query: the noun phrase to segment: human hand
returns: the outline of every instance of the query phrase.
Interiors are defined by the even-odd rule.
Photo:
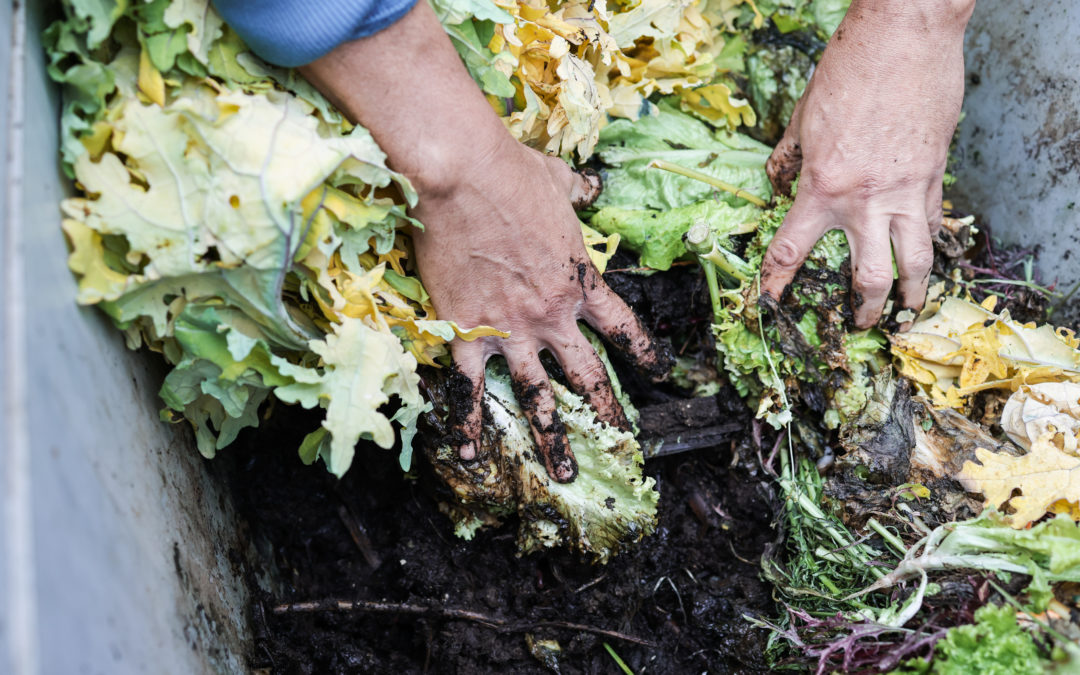
[[[590,263],[571,200],[585,203],[595,197],[600,187],[573,173],[565,162],[528,149],[513,139],[467,72],[429,4],[420,1],[403,18],[372,36],[343,44],[300,71],[352,119],[364,124],[387,154],[390,166],[410,178],[420,199],[412,214],[425,225],[413,238],[419,272],[439,317],[466,327],[488,325],[512,332],[509,338],[482,338],[470,344],[457,339],[450,344],[455,367],[471,394],[452,403],[450,442],[458,446],[462,459],[473,459],[480,440],[485,361],[497,352],[507,358],[519,402],[527,416],[545,466],[553,479],[567,483],[576,476],[577,466],[555,407],[554,393],[537,353],[548,349],[560,362],[569,384],[593,406],[602,421],[625,428],[627,424],[600,359],[577,327],[577,319],[584,319],[648,371],[663,377],[669,364],[630,309],[604,283]]]
[[[574,207],[589,204],[600,191],[599,177],[573,173],[566,163],[525,147],[504,133],[495,139],[494,148],[476,162],[446,177],[447,184],[434,186],[421,175],[416,182],[421,198],[413,213],[426,227],[412,235],[417,264],[438,316],[465,326],[489,325],[510,332],[510,338],[487,337],[469,343],[458,339],[451,344],[456,378],[462,379],[469,394],[451,399],[452,442],[458,443],[462,459],[473,459],[480,440],[485,363],[495,353],[506,357],[516,396],[528,420],[548,474],[562,483],[574,479],[578,469],[556,409],[554,393],[538,353],[546,349],[558,360],[571,387],[595,409],[599,420],[623,429],[630,428],[602,362],[576,324],[582,318],[646,370],[662,377],[669,364],[628,306],[608,288],[589,260]]]
[[[821,59],[782,139],[765,165],[776,190],[787,193],[801,169],[796,200],[768,249],[762,266],[761,293],[778,300],[819,238],[830,229],[843,229],[850,245],[852,265],[852,306],[857,327],[868,328],[879,319],[893,284],[892,259],[895,255],[898,278],[898,307],[920,310],[924,302],[933,258],[932,236],[942,223],[942,183],[948,147],[960,113],[964,80],[963,33],[975,0],[854,0]]]

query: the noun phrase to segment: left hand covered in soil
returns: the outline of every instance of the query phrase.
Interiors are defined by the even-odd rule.
[[[577,465],[555,406],[554,392],[538,354],[546,349],[558,359],[572,388],[593,406],[601,420],[624,429],[628,424],[601,361],[576,324],[583,318],[651,374],[666,376],[668,362],[629,307],[606,286],[590,262],[572,203],[586,204],[597,196],[600,181],[576,174],[562,161],[522,146],[509,134],[467,72],[430,6],[421,1],[402,19],[370,37],[345,43],[301,71],[352,119],[363,123],[386,153],[391,167],[410,177],[420,198],[412,213],[425,227],[412,236],[419,272],[440,319],[451,320],[464,327],[486,325],[510,332],[510,338],[485,337],[471,343],[456,338],[450,346],[458,376],[467,378],[470,393],[451,402],[452,433],[446,441],[457,446],[462,459],[473,459],[480,445],[485,360],[500,353],[507,359],[518,401],[527,416],[543,462],[551,478],[565,483],[577,476]]]
[[[933,257],[932,236],[942,222],[942,182],[949,144],[960,113],[964,86],[963,34],[975,0],[855,0],[825,51],[821,61],[766,167],[778,192],[788,192],[801,169],[795,202],[768,249],[762,268],[761,293],[778,300],[819,238],[830,229],[843,229],[849,241],[852,263],[852,305],[857,326],[864,329],[877,323],[893,284],[893,255],[898,273],[898,307],[920,310],[924,302]]]

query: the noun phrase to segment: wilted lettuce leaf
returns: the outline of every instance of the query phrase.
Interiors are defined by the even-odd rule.
[[[85,196],[64,201],[64,228],[71,246],[70,266],[79,278],[79,302],[100,305],[124,332],[129,346],[158,350],[173,367],[160,388],[167,420],[187,419],[194,427],[200,452],[210,457],[231,442],[241,428],[258,424],[258,408],[275,389],[280,399],[328,409],[319,446],[329,469],[339,475],[348,468],[356,440],[366,437],[387,448],[396,443],[391,421],[401,424],[402,462],[409,460],[416,417],[426,406],[417,389],[416,365],[445,353],[445,342],[456,335],[471,339],[480,333],[431,319],[430,299],[401,263],[408,254],[398,242],[397,228],[412,221],[403,212],[417,198],[407,180],[385,167],[385,156],[365,129],[349,124],[299,75],[262,64],[223,23],[206,0],[155,0],[145,3],[68,0],[65,18],[51,25],[44,38],[53,78],[64,84],[63,153]],[[395,182],[404,203],[373,195]]]
[[[721,232],[732,232],[745,223],[751,223],[758,217],[759,209],[751,205],[733,207],[725,202],[706,200],[664,211],[641,209],[628,209],[611,206],[600,209],[590,220],[590,225],[600,231],[620,235],[620,242],[627,248],[639,252],[641,265],[659,270],[668,270],[673,261],[684,256],[687,252],[682,238],[691,225],[697,222],[708,223]]]
[[[386,449],[394,445],[395,435],[391,420],[379,410],[394,395],[401,405],[394,419],[414,431],[417,417],[427,406],[419,394],[415,359],[403,350],[400,342],[395,336],[374,330],[358,319],[344,319],[326,339],[312,342],[310,348],[321,358],[318,368],[307,368],[293,364],[281,357],[274,356],[270,359],[282,374],[293,379],[294,383],[276,387],[274,394],[282,401],[299,403],[308,409],[320,405],[328,410],[323,425],[331,434],[328,454],[322,456],[329,470],[339,477],[350,467],[357,441],[366,437]]]
[[[785,33],[804,30],[812,31],[821,39],[828,39],[836,29],[850,5],[850,0],[758,0],[755,4],[757,11],[770,19],[780,32]],[[747,25],[751,24],[752,13],[744,7],[742,14],[742,24]]]
[[[580,470],[574,482],[563,484],[551,480],[538,456],[530,427],[514,397],[508,371],[503,363],[494,361],[488,366],[484,404],[492,422],[486,425],[477,461],[462,463],[455,448],[443,447],[431,453],[435,468],[455,493],[455,499],[445,507],[457,525],[457,533],[469,539],[478,527],[496,522],[499,517],[515,512],[520,516],[519,549],[525,553],[556,546],[565,546],[604,561],[627,545],[654,531],[658,496],[653,478],[643,476],[643,454],[633,434],[598,422],[594,411],[578,396],[553,381],[558,411]]]
[[[782,136],[791,118],[792,113],[806,86],[814,62],[811,56],[796,46],[779,44],[766,44],[758,46],[746,56],[746,71],[749,97],[758,116],[758,137],[778,141]]]
[[[513,97],[517,91],[507,75],[513,65],[509,54],[504,52],[494,54],[481,39],[478,33],[478,25],[484,28],[484,22],[465,21],[454,25],[445,25],[445,29],[451,38],[455,48],[472,76],[485,92],[503,98]]]
[[[627,209],[651,209],[664,211],[707,199],[718,199],[734,206],[745,204],[743,200],[699,181],[647,166],[652,160],[661,159],[699,171],[766,199],[771,193],[771,187],[763,166],[771,151],[768,147],[746,136],[724,129],[712,129],[705,123],[663,101],[656,115],[643,116],[635,122],[617,119],[602,130],[596,149],[607,169],[604,173],[604,189],[594,206],[598,209],[611,206]]]

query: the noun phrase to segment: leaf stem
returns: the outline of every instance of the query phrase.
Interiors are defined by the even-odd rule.
[[[679,175],[706,183],[718,189],[732,194],[762,208],[767,207],[767,203],[761,198],[743,189],[720,180],[702,172],[692,169],[661,159],[654,159],[649,163],[648,168],[656,168],[668,171]]]

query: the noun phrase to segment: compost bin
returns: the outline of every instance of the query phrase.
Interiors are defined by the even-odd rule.
[[[48,3],[17,2],[0,8],[5,37],[0,42],[0,73],[3,173],[0,305],[0,500],[0,672],[21,675],[63,673],[245,673],[253,641],[251,580],[270,564],[247,542],[219,469],[199,456],[187,427],[158,422],[160,369],[152,355],[127,351],[121,335],[95,310],[75,306],[75,283],[68,270],[56,203],[71,190],[57,163],[57,90],[49,83],[38,38],[50,19]],[[1074,204],[1080,183],[1080,89],[1075,73],[1080,44],[1070,32],[1080,20],[1080,6],[1066,0],[1048,2],[980,0],[968,32],[968,87],[956,169],[963,192],[951,196],[959,206],[982,215],[1001,239],[1039,248],[1044,279],[1068,290],[1080,279],[1080,268],[1070,257],[1077,253],[1080,219]]]

